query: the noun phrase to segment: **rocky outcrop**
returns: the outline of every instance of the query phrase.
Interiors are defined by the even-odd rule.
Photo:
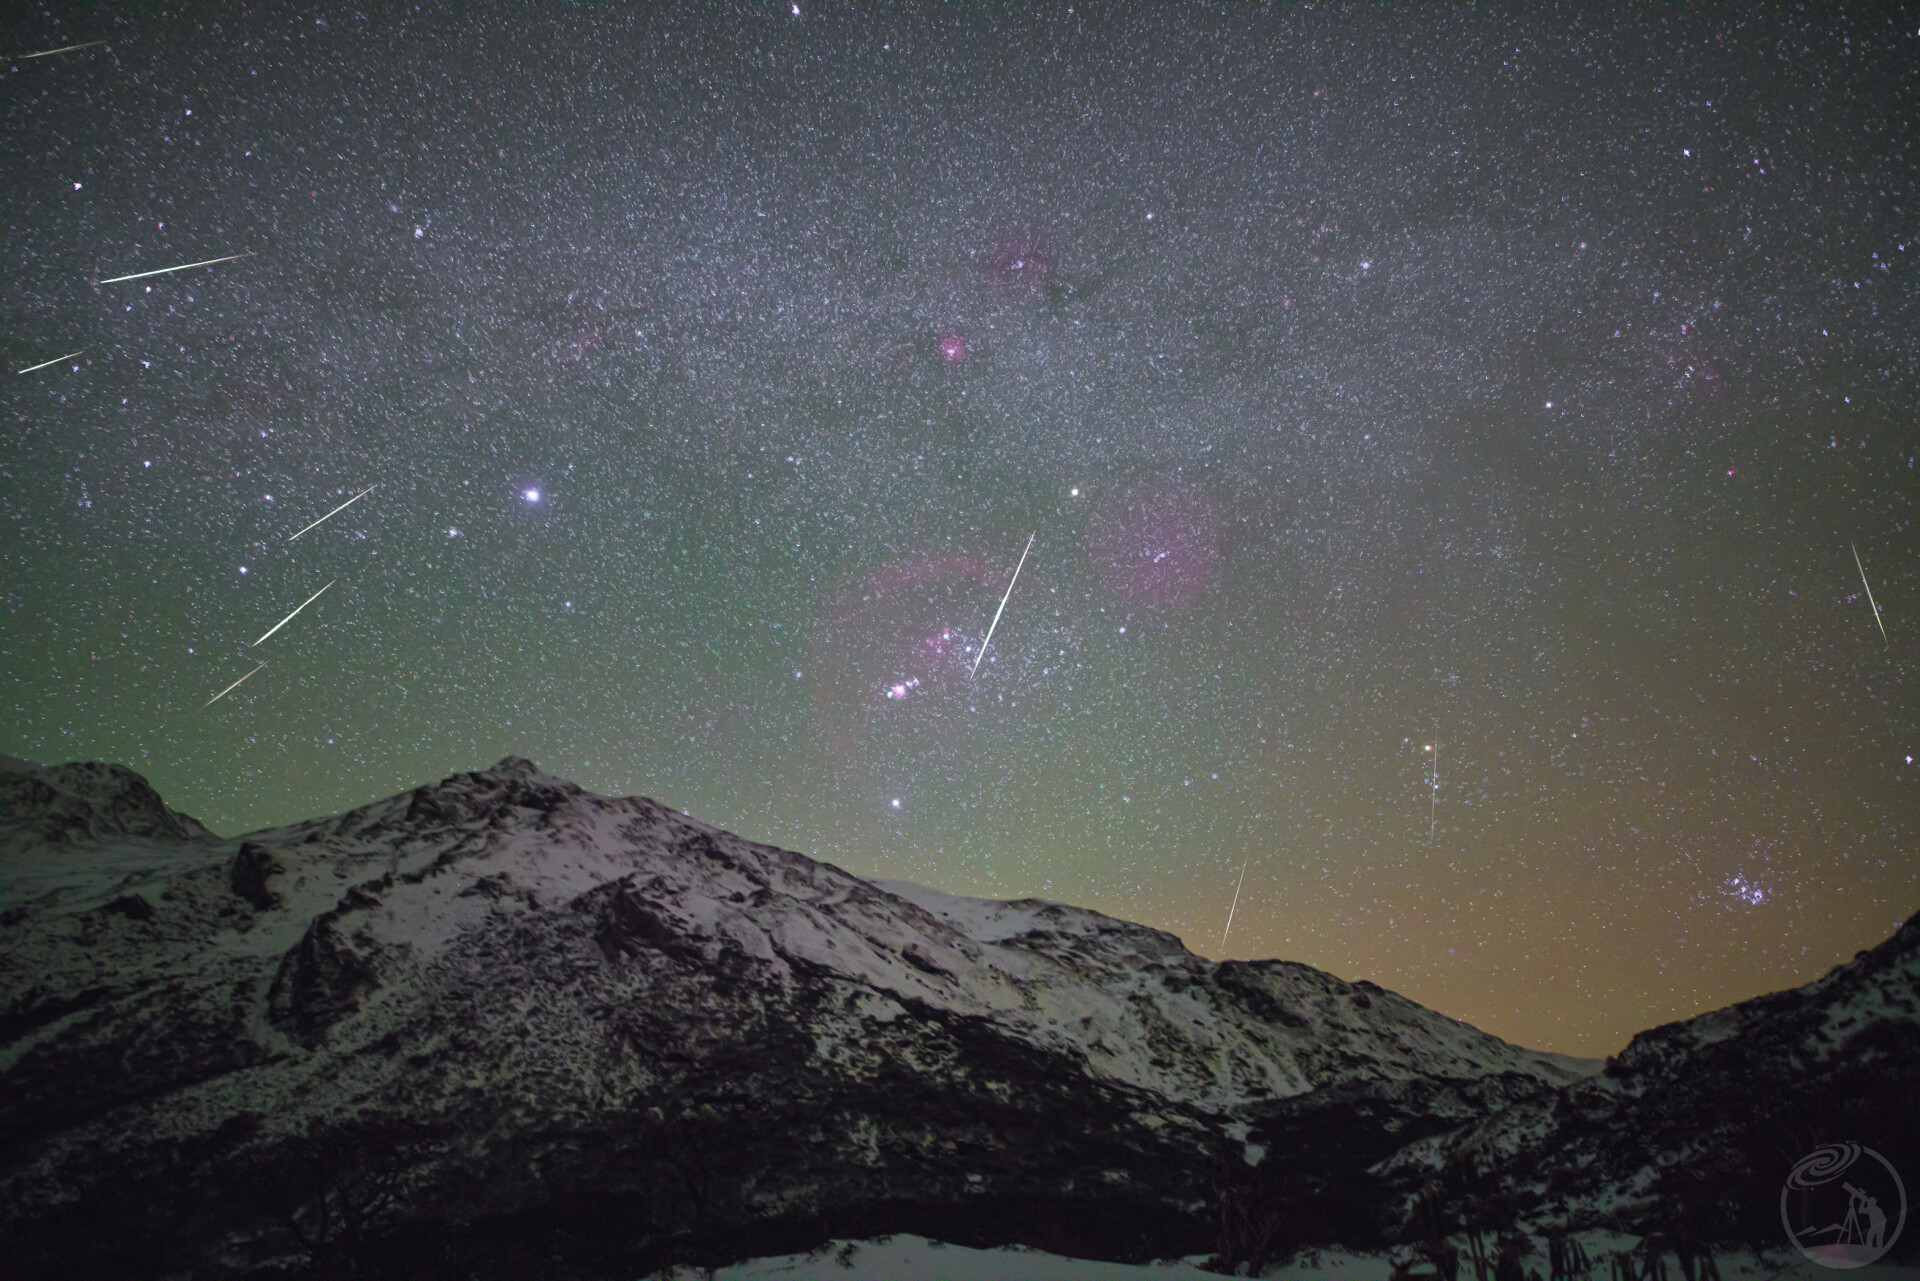
[[[270,910],[281,905],[281,897],[272,887],[272,879],[286,871],[286,864],[270,850],[255,842],[248,841],[241,844],[229,867],[229,888],[256,910]]]

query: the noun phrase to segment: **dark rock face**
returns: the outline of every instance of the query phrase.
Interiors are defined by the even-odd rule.
[[[19,1276],[203,1274],[356,1266],[368,1275],[634,1277],[668,1262],[717,1262],[844,1237],[906,1231],[981,1246],[1014,1241],[1087,1257],[1136,1260],[1213,1250],[1234,1261],[1310,1240],[1366,1244],[1419,1234],[1406,1206],[1434,1182],[1468,1196],[1459,1149],[1523,1153],[1499,1168],[1501,1194],[1550,1211],[1526,1172],[1553,1158],[1537,1118],[1553,1118],[1555,1143],[1593,1148],[1595,1197],[1658,1158],[1638,1118],[1614,1124],[1618,1107],[1658,1110],[1668,1145],[1698,1091],[1745,1088],[1715,1049],[1761,1035],[1786,1087],[1819,1068],[1790,1048],[1866,989],[1834,977],[1796,995],[1799,1021],[1740,1014],[1727,1038],[1664,1029],[1639,1040],[1607,1079],[1594,1064],[1516,1049],[1383,990],[1284,962],[1211,964],[1160,932],[1055,903],[968,900],[901,883],[878,882],[718,831],[641,798],[601,799],[515,759],[353,812],[210,846],[80,845],[107,874],[19,900],[0,920],[0,1251]],[[1893,1057],[1909,1050],[1912,1019],[1861,1023],[1846,1048]],[[1911,940],[1879,962],[1883,995],[1912,964]]]
[[[286,865],[265,847],[253,842],[243,842],[230,865],[229,888],[256,910],[264,911],[280,906],[281,898],[270,886],[272,878],[286,871]]]
[[[343,911],[325,913],[313,922],[294,949],[286,953],[267,995],[270,1020],[275,1026],[290,1033],[306,1048],[317,1046],[328,1028],[361,1008],[365,997],[381,984],[375,962],[377,947],[364,937],[349,938],[338,927],[342,914],[358,905],[353,898],[367,896],[356,887],[342,903]]]

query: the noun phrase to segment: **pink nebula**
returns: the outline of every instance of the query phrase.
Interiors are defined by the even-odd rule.
[[[1051,244],[1045,234],[1024,223],[1016,223],[1005,227],[997,234],[983,266],[983,274],[989,282],[1016,291],[1032,289],[1044,284],[1054,271],[1056,260]]]
[[[1109,589],[1130,603],[1156,608],[1183,608],[1194,603],[1214,579],[1221,557],[1219,516],[1203,495],[1168,477],[1142,477],[1123,485],[1095,511],[1089,527],[1088,546],[1095,572]]]

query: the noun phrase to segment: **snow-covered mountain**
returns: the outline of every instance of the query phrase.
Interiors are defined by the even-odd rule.
[[[1014,1241],[1084,1257],[1130,1260],[1208,1252],[1245,1259],[1297,1241],[1405,1237],[1407,1197],[1475,1145],[1550,1163],[1554,1126],[1682,1089],[1696,1064],[1758,1027],[1735,1016],[1726,1035],[1648,1033],[1613,1067],[1517,1048],[1381,989],[1285,962],[1210,963],[1162,932],[1057,903],[966,899],[904,882],[877,882],[715,829],[642,798],[599,798],[514,758],[341,815],[222,841],[166,806],[141,777],[119,766],[0,764],[0,1252],[24,1275],[201,1273],[350,1255],[398,1274],[636,1277],[666,1262],[712,1262],[897,1231],[979,1246]],[[1843,981],[1790,996],[1911,1034],[1915,1014],[1889,999],[1890,978],[1871,1005]],[[1655,1159],[1622,1140],[1577,1193],[1591,1209]],[[1912,924],[1886,970],[1913,987]],[[1543,1187],[1522,1210],[1557,1213]]]

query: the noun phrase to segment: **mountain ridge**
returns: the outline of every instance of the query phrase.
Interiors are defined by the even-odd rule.
[[[1477,1144],[1499,1150],[1542,1116],[1592,1120],[1639,1070],[1517,1048],[1363,980],[1352,984],[1295,962],[1207,962],[1167,933],[1059,903],[970,899],[899,881],[876,881],[717,829],[643,797],[601,798],[512,757],[348,811],[223,840],[183,822],[162,831],[148,797],[105,766],[69,775],[101,786],[51,790],[62,842],[36,836],[2,845],[11,887],[0,918],[0,1247],[52,1269],[64,1243],[107,1207],[145,1206],[116,1234],[82,1234],[103,1274],[139,1258],[218,1261],[239,1271],[350,1257],[483,1270],[480,1244],[559,1253],[580,1276],[728,1258],[865,1231],[916,1231],[970,1245],[1016,1241],[1088,1257],[1136,1260],[1211,1249],[1224,1261],[1257,1253],[1231,1208],[1286,1205],[1264,1240],[1406,1240],[1413,1195]],[[1539,1211],[1577,1217],[1606,1200],[1602,1189]],[[1491,1194],[1479,1185],[1459,1189],[1463,1208]]]

